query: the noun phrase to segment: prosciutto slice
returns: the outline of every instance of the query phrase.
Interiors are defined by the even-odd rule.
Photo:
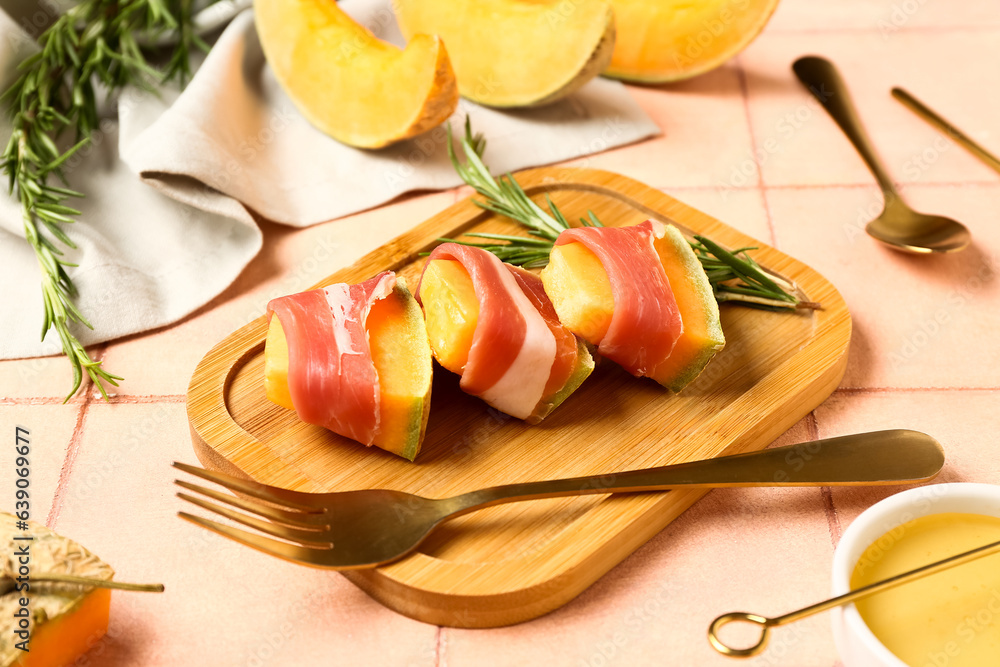
[[[388,271],[357,285],[339,284],[275,299],[268,303],[268,317],[278,317],[287,340],[289,361],[288,374],[289,393],[299,418],[308,423],[316,424],[367,445],[371,445],[380,423],[380,394],[377,374],[372,358],[365,323],[372,304],[390,294],[396,282],[394,272]]]
[[[541,278],[537,275],[519,267],[507,264],[503,265],[513,274],[519,286],[545,321],[556,342],[556,354],[550,372],[548,381],[542,399],[552,396],[567,383],[575,368],[578,356],[578,345],[576,336],[559,321],[558,316],[552,303],[545,291]]]
[[[468,393],[478,396],[501,411],[521,419],[530,417],[538,403],[545,397],[552,369],[557,360],[557,340],[548,324],[520,283],[514,272],[494,255],[482,249],[447,242],[434,249],[427,262],[437,259],[451,259],[460,262],[470,275],[479,303],[479,316],[460,386]]]
[[[598,351],[636,376],[646,376],[661,362],[669,357],[683,329],[679,310],[668,280],[653,242],[664,234],[664,226],[659,222],[648,220],[638,225],[619,227],[585,227],[569,229],[561,233],[555,243],[561,245],[573,242],[582,243],[598,257],[610,280],[614,302],[614,311],[606,334],[599,344]]]

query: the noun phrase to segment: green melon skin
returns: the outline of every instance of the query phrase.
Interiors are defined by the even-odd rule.
[[[565,385],[554,394],[542,400],[536,407],[533,413],[526,421],[533,425],[539,423],[570,396],[584,381],[594,369],[595,365],[594,359],[586,343],[577,337],[577,357],[576,364],[572,373]]]
[[[390,365],[398,364],[410,367],[415,377],[414,383],[420,387],[413,392],[413,399],[407,400],[398,396],[394,398],[394,424],[376,435],[372,444],[380,448],[412,461],[416,458],[424,438],[431,402],[432,370],[432,358],[422,311],[401,277],[395,285],[391,298],[397,299],[402,308],[401,316],[394,325],[394,329],[399,333],[398,338],[392,342]]]

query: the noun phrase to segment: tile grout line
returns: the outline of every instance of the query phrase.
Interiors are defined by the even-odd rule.
[[[186,394],[157,394],[119,395],[111,392],[107,404],[138,403],[178,403],[186,401]],[[39,397],[37,398],[0,398],[0,405],[46,405],[63,404],[63,400],[56,397]],[[69,401],[70,405],[82,405],[87,401],[86,397]]]
[[[62,508],[64,493],[68,485],[69,479],[79,451],[88,412],[94,396],[93,392],[96,388],[93,382],[89,381],[81,404],[70,440],[67,446],[66,455],[63,462],[45,525],[53,530]],[[102,361],[108,347],[105,343],[95,355],[95,361]]]
[[[760,163],[757,159],[758,151],[750,109],[748,81],[746,71],[741,60],[738,56],[736,69],[744,110],[745,118],[749,136],[751,151],[758,176],[756,188],[764,210],[770,237],[770,246],[777,248],[778,242],[764,183],[763,171]]]
[[[832,544],[835,549],[839,542],[842,532],[839,519],[832,494],[832,489],[828,486],[823,486],[820,489],[828,524],[828,528]],[[819,440],[820,436],[817,417],[814,410],[809,413],[807,420],[807,426],[810,436],[813,441]]]
[[[444,658],[444,652],[446,648],[445,627],[443,626],[438,626],[435,641],[434,663],[435,667],[446,667],[446,661]]]

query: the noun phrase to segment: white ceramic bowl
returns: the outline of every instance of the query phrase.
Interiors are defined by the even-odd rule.
[[[850,590],[850,578],[860,557],[869,546],[892,529],[918,517],[933,514],[950,512],[983,514],[1000,517],[1000,486],[975,483],[942,483],[915,488],[894,495],[877,503],[858,516],[841,538],[834,555],[832,582],[832,595],[840,595]],[[907,667],[905,663],[888,650],[875,636],[862,619],[855,604],[835,608],[832,612],[832,622],[835,644],[845,667]]]

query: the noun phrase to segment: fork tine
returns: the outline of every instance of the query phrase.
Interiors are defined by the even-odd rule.
[[[258,550],[269,555],[275,556],[292,562],[310,564],[316,566],[324,566],[324,557],[330,549],[321,549],[287,543],[271,539],[184,512],[178,512],[178,516],[186,520],[244,545]]]
[[[307,499],[312,495],[271,486],[252,481],[244,480],[175,461],[172,465],[176,468],[201,478],[218,484],[231,490],[240,492],[255,498],[305,512],[316,513],[323,510],[308,504]]]
[[[311,531],[303,531],[267,521],[256,517],[240,513],[228,508],[194,496],[178,492],[177,496],[202,508],[216,513],[239,523],[256,529],[266,534],[298,542],[307,542],[320,547],[332,548],[332,542],[317,539],[322,533]]]
[[[321,530],[329,527],[329,523],[325,514],[314,514],[281,510],[274,507],[197,485],[183,480],[175,479],[174,483],[183,488],[258,515],[287,524],[291,527],[304,529]]]

